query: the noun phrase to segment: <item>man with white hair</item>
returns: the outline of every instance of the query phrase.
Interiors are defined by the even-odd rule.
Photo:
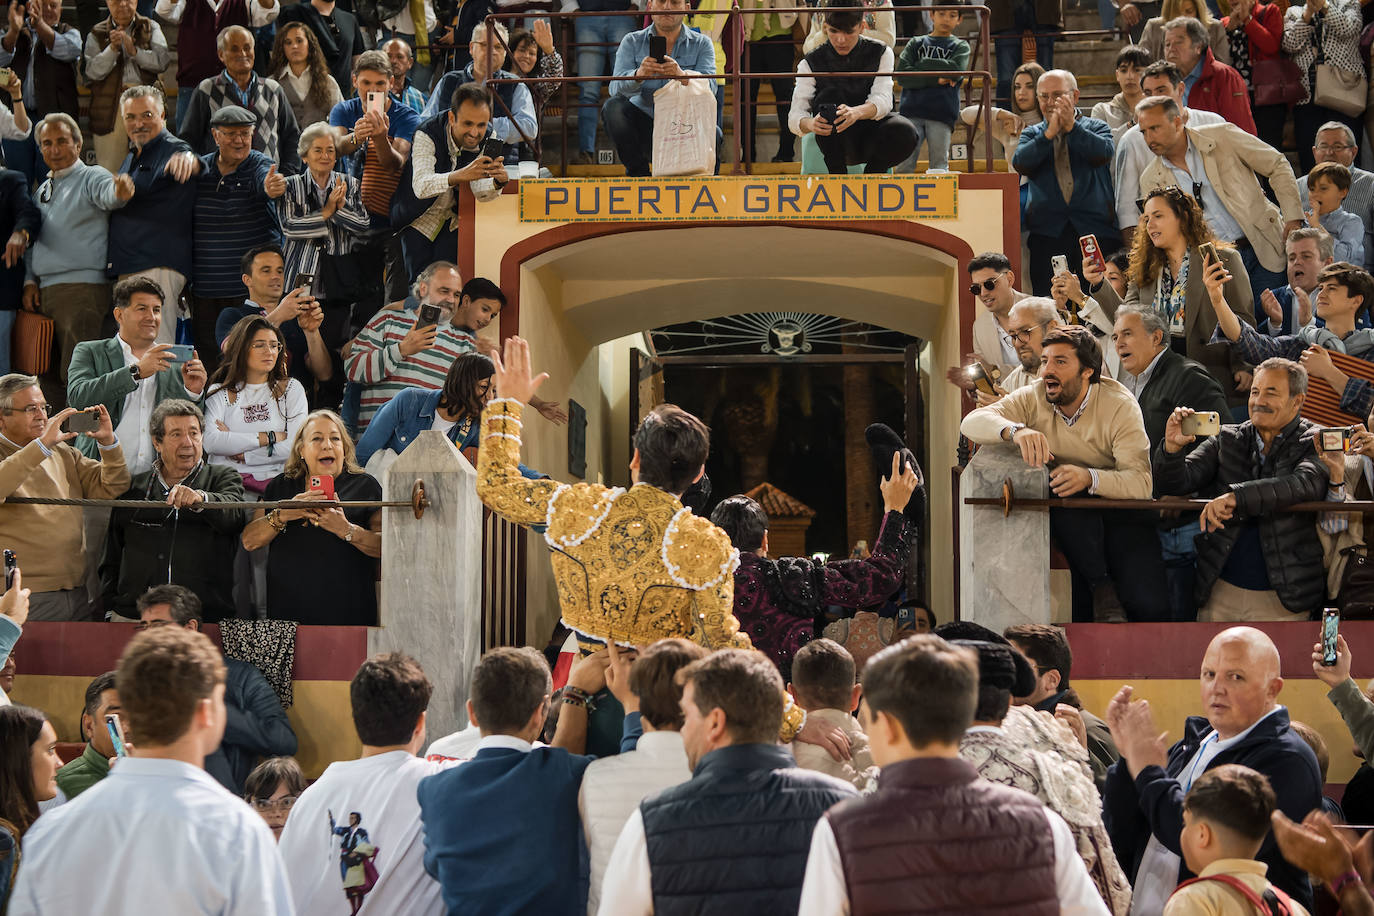
[[[1011,336],[1020,363],[1002,379],[1001,386],[1007,393],[1034,384],[1039,376],[1043,338],[1048,331],[1063,324],[1053,300],[1045,297],[1028,297],[1016,303],[1010,311]],[[979,392],[974,393],[980,407],[997,399]]]
[[[1066,70],[1050,70],[1037,81],[1037,97],[1045,120],[1022,131],[1012,167],[1029,181],[1024,221],[1029,228],[1030,279],[1036,295],[1049,294],[1053,275],[1051,260],[1054,255],[1069,256],[1071,264],[1078,262],[1072,255],[1079,251],[1079,236],[1095,234],[1102,251],[1115,251],[1121,240],[1112,217],[1114,198],[1112,180],[1113,139],[1110,126],[1105,121],[1080,115],[1076,110],[1079,92],[1075,76]]]
[[[1360,217],[1365,227],[1365,249],[1364,268],[1374,270],[1374,206],[1374,173],[1357,167],[1355,162],[1359,155],[1358,141],[1350,127],[1339,121],[1333,120],[1322,124],[1316,132],[1312,149],[1315,163],[1336,162],[1346,166],[1351,175],[1351,187],[1341,207]],[[1308,207],[1308,176],[1304,175],[1296,180],[1304,209]]]
[[[1103,796],[1104,818],[1119,861],[1133,879],[1132,914],[1158,914],[1179,882],[1192,876],[1181,860],[1180,833],[1183,827],[1183,801],[1188,790],[1204,772],[1227,763],[1247,766],[1265,775],[1276,793],[1279,810],[1298,821],[1320,806],[1322,786],[1317,761],[1310,747],[1290,727],[1289,710],[1275,701],[1283,686],[1279,654],[1271,638],[1256,628],[1241,626],[1224,630],[1209,643],[1200,670],[1201,701],[1206,715],[1187,718],[1183,739],[1167,748],[1162,729],[1156,725],[1147,700],[1132,702],[1133,687],[1123,686],[1110,703],[1105,717],[1123,758],[1110,768]],[[1308,909],[1312,908],[1312,891],[1305,871],[1285,861],[1270,835],[1254,858],[1267,866],[1270,881]]]

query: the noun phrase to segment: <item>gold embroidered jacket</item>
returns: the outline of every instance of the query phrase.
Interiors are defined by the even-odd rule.
[[[524,478],[518,471],[523,404],[500,398],[484,408],[477,471],[477,493],[484,503],[501,516],[520,525],[546,524],[545,539],[552,550],[552,564],[564,623],[584,636],[642,646],[664,638],[684,637],[710,648],[752,648],[733,613],[733,575],[739,556],[725,533],[705,519],[693,515],[673,495],[644,483],[627,490],[584,483],[573,485]]]

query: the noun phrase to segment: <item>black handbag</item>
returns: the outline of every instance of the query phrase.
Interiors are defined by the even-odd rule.
[[[1347,559],[1337,597],[1337,603],[1343,619],[1365,620],[1374,619],[1374,559],[1370,558],[1368,545],[1356,545],[1339,551]]]

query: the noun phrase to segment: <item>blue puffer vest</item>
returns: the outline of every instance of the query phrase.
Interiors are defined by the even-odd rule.
[[[746,744],[717,749],[700,758],[692,779],[644,801],[641,805],[651,871],[654,910],[658,916],[730,914],[764,915],[797,913],[814,824],[829,807],[857,794],[848,784],[822,774],[799,769],[789,751],[776,745]]]

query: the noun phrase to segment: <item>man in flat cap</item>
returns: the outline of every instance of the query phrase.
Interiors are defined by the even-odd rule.
[[[245,27],[234,25],[221,30],[217,40],[217,52],[225,69],[219,74],[201,81],[191,98],[185,119],[181,123],[181,135],[199,155],[214,150],[213,116],[226,106],[240,107],[252,112],[256,119],[251,139],[252,149],[263,153],[277,163],[282,175],[296,174],[301,168],[298,146],[300,129],[285,92],[276,80],[256,75],[253,70],[255,51],[253,34]]]
[[[281,241],[274,203],[266,194],[264,182],[277,166],[267,155],[252,148],[257,116],[238,105],[223,105],[210,116],[210,130],[216,149],[198,158],[194,212],[192,295],[192,312],[195,342],[198,354],[211,373],[218,363],[219,355],[214,328],[220,312],[226,307],[243,305],[246,293],[242,280],[241,259],[245,252],[257,246]]]

